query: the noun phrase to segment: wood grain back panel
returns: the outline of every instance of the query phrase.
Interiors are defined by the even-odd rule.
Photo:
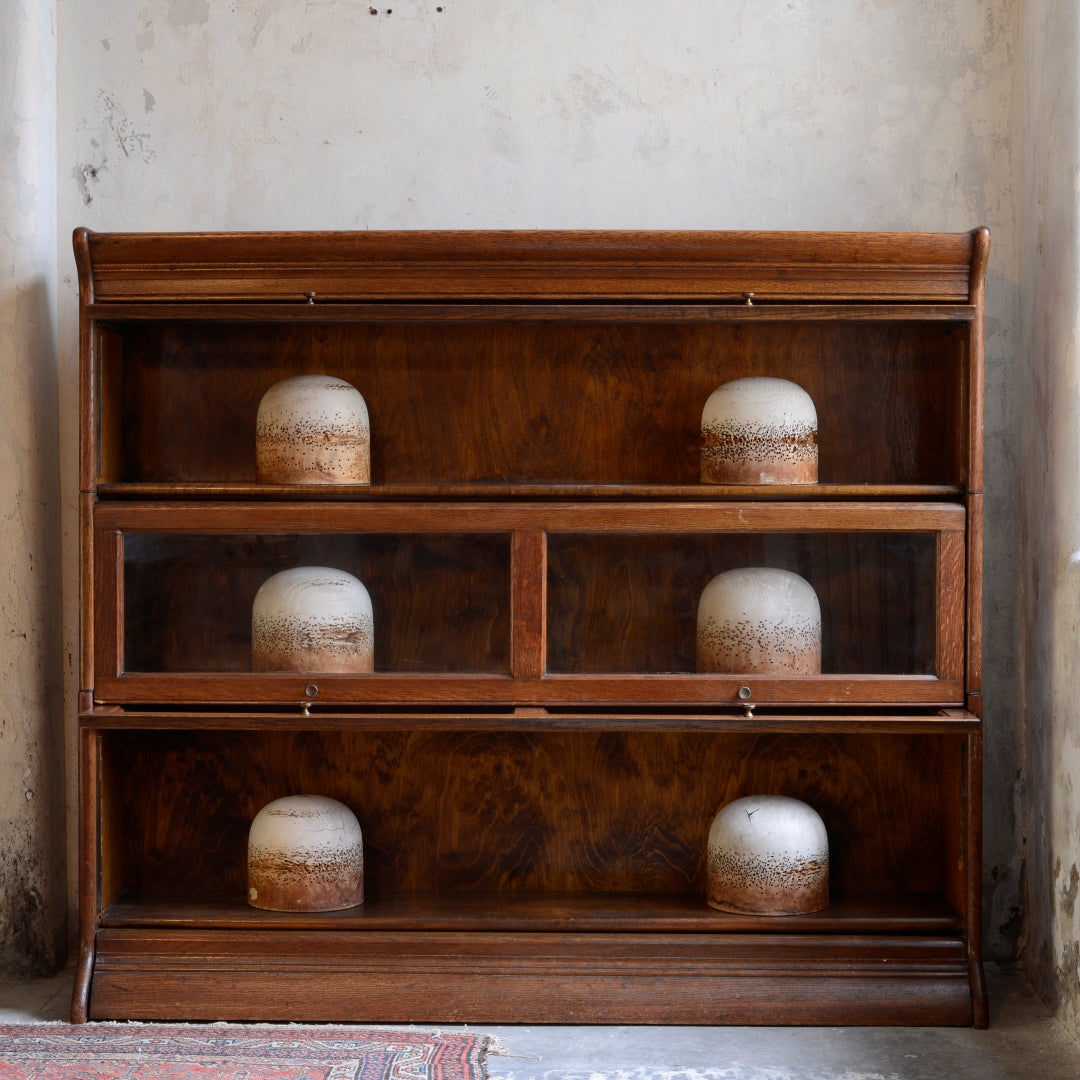
[[[261,397],[277,380],[306,371],[344,378],[364,394],[370,416],[373,484],[474,482],[696,484],[700,477],[700,414],[712,390],[734,378],[765,374],[798,382],[814,399],[819,417],[819,477],[822,483],[958,483],[964,454],[958,440],[964,325],[944,322],[870,323],[829,322],[728,324],[332,323],[131,323],[107,337],[104,377],[123,380],[105,395],[124,404],[103,419],[107,447],[103,479],[133,482],[253,482],[255,417]]]
[[[356,813],[364,833],[366,885],[373,895],[478,891],[703,893],[706,844],[711,817],[728,801],[747,794],[786,794],[805,800],[821,813],[830,835],[833,889],[842,892],[934,892],[943,888],[943,837],[949,835],[942,817],[960,813],[940,800],[943,755],[956,741],[921,735],[819,735],[597,732],[309,733],[148,733],[107,737],[122,793],[127,886],[137,895],[188,898],[243,896],[247,828],[261,805],[285,794],[318,793],[342,800]]]

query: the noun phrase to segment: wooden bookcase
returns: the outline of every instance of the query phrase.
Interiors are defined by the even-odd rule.
[[[80,275],[82,620],[80,747],[80,950],[73,1019],[986,1025],[987,1009],[980,955],[982,328],[988,234],[599,232],[98,234],[78,229],[73,240]],[[830,834],[831,906],[815,914],[770,918],[723,914],[705,904],[706,839],[712,815],[734,797],[771,793],[799,797],[820,812]],[[758,563],[796,570],[816,587],[824,615],[823,675],[793,677],[696,674],[695,610],[702,587],[720,570]],[[323,915],[271,913],[245,904],[246,837],[253,815],[272,798],[323,793],[349,805],[364,829],[366,903]],[[376,670],[369,674],[253,673],[249,620],[254,591],[272,572],[303,563],[335,566],[360,576],[373,596]],[[820,482],[813,486],[712,487],[699,483],[700,411],[717,385],[747,374],[792,378],[812,395],[820,418]],[[356,385],[372,413],[372,484],[281,487],[255,482],[253,425],[260,396],[280,378],[315,371]]]

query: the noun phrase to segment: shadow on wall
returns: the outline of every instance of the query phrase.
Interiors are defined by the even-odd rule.
[[[1024,873],[1019,850],[1022,747],[1018,720],[1020,635],[1020,583],[1017,572],[1019,533],[1018,463],[1016,449],[1020,419],[1021,384],[1012,332],[1020,312],[1021,290],[1017,277],[994,271],[995,250],[992,243],[986,293],[986,407],[984,539],[983,650],[984,749],[983,856],[983,946],[986,959],[1007,963],[1017,961],[1023,931]]]
[[[43,976],[59,970],[67,956],[67,930],[63,670],[58,388],[58,364],[49,290],[42,279],[34,279],[19,287],[7,287],[0,296],[0,332],[14,342],[15,363],[0,378],[0,390],[10,422],[0,438],[10,443],[4,457],[17,463],[13,475],[3,478],[8,486],[2,531],[7,544],[4,595],[16,599],[9,610],[0,614],[4,638],[0,643],[0,774],[9,789],[1,793],[7,834],[0,845],[0,974],[19,977]]]
[[[1080,764],[1080,716],[1076,689],[1080,667],[1075,635],[1080,615],[1080,465],[1080,394],[1076,391],[1080,358],[1076,327],[1080,292],[1080,199],[1076,185],[1080,123],[1080,17],[1075,6],[1036,0],[1023,8],[1023,158],[1030,163],[1022,211],[1025,357],[1020,461],[1022,580],[1023,727],[1025,782],[1024,831],[1026,880],[1026,919],[1020,959],[1040,996],[1052,1007],[1074,1037],[1080,1034],[1080,922],[1076,908],[1080,877],[1076,865],[1080,834],[1080,796],[1074,780]]]

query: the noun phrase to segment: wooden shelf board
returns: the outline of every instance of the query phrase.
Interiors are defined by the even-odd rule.
[[[980,719],[964,709],[944,709],[925,712],[848,712],[812,713],[764,711],[751,716],[740,713],[656,711],[627,712],[595,710],[560,712],[537,709],[501,711],[423,711],[401,710],[341,712],[315,710],[309,713],[258,710],[240,711],[144,709],[104,706],[84,711],[80,716],[81,727],[104,731],[174,730],[179,731],[284,731],[288,730],[403,731],[700,731],[818,733],[867,732],[964,734],[980,731]]]
[[[445,323],[454,322],[603,323],[607,322],[684,323],[797,321],[802,322],[945,322],[971,322],[977,314],[973,304],[896,303],[888,304],[837,303],[798,304],[757,301],[751,306],[733,297],[725,303],[636,302],[630,303],[579,302],[575,303],[449,302],[437,304],[410,302],[319,302],[311,304],[299,296],[294,302],[212,302],[206,303],[100,302],[87,305],[86,312],[89,318],[119,322],[144,321],[347,322],[352,321]]]
[[[424,533],[482,534],[540,529],[552,533],[674,534],[696,532],[770,533],[873,532],[964,532],[966,517],[965,505],[954,502],[815,501],[805,498],[783,503],[760,501],[616,501],[604,507],[602,516],[586,501],[378,501],[364,504],[336,501],[312,505],[271,502],[98,502],[95,512],[96,530],[138,530],[177,533],[312,533],[341,531],[367,534]]]
[[[497,894],[469,892],[368,898],[363,904],[348,910],[318,913],[271,912],[253,908],[241,901],[219,900],[188,902],[119,899],[100,915],[100,926],[119,928],[181,928],[205,930],[313,930],[483,932],[763,934],[855,934],[958,935],[962,929],[960,917],[942,896],[931,894],[864,895],[838,898],[824,910],[808,914],[774,917],[723,913],[708,906],[703,895],[615,894]]]
[[[370,502],[420,500],[447,501],[481,499],[500,500],[586,499],[591,500],[669,500],[711,502],[804,500],[810,497],[827,500],[864,499],[925,500],[963,498],[964,488],[958,484],[864,484],[770,485],[679,485],[602,483],[586,484],[478,482],[447,484],[403,483],[353,485],[345,484],[280,485],[249,482],[194,482],[174,483],[99,481],[96,493],[100,498],[138,500],[209,500],[213,499]]]

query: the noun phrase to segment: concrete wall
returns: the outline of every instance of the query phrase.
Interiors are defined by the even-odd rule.
[[[1022,409],[1021,468],[1023,676],[1026,792],[1024,822],[1028,919],[1023,951],[1025,964],[1043,998],[1054,1004],[1073,1032],[1080,1032],[1080,766],[1080,322],[1080,13],[1075,5],[1038,0],[1024,7],[1023,159],[1027,168],[1022,204],[1024,301],[1022,318],[1028,350]]]
[[[350,0],[158,0],[59,0],[58,216],[61,445],[66,534],[74,516],[75,293],[69,230],[79,223],[96,229],[537,227],[835,228],[962,230],[985,223],[994,234],[988,295],[986,687],[987,942],[991,955],[1014,956],[1020,920],[1017,796],[1017,461],[1020,332],[1018,83],[1020,8],[1013,0],[704,0],[671,4],[626,0],[573,5],[515,0],[379,0],[375,6]],[[74,547],[65,547],[65,650],[75,641]]]
[[[60,594],[60,501],[57,436],[55,75],[56,49],[52,5],[28,0],[0,0],[0,281],[0,973],[47,973],[63,956],[65,937],[63,700],[62,696]]]

